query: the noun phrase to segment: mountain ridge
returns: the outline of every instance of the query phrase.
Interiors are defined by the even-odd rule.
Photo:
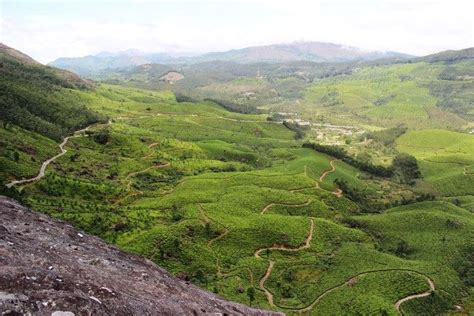
[[[221,52],[212,52],[196,57],[201,61],[219,60],[234,61],[243,63],[266,62],[270,63],[301,60],[317,62],[344,62],[358,60],[371,60],[390,57],[398,57],[407,58],[412,56],[406,54],[390,51],[377,51],[365,50],[355,47],[333,43],[321,42],[315,42],[298,41],[287,44],[276,44],[260,46],[254,46]]]
[[[344,45],[321,42],[294,42],[287,44],[276,44],[261,46],[255,46],[219,52],[211,52],[195,56],[180,56],[164,53],[145,53],[131,50],[115,53],[102,52],[98,54],[72,58],[60,58],[48,64],[53,66],[69,70],[84,75],[100,70],[129,67],[152,63],[171,64],[192,64],[213,61],[231,61],[244,64],[253,63],[275,63],[295,61],[334,62],[344,62],[360,60],[373,60],[385,58],[409,58],[414,56],[396,52],[390,52],[370,51]]]
[[[455,62],[468,59],[474,59],[474,47],[464,48],[466,49],[454,50],[447,50],[432,54],[416,58],[415,60],[421,61],[432,62],[430,63],[437,62]]]

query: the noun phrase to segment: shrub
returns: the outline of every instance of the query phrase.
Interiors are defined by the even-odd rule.
[[[103,129],[93,134],[93,138],[96,143],[104,145],[110,140],[110,133],[108,129],[106,128]]]
[[[416,158],[408,154],[399,154],[394,158],[393,163],[393,167],[399,176],[402,183],[406,183],[413,184],[414,180],[421,177],[421,175]]]

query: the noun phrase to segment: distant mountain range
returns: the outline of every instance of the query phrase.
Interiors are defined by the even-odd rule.
[[[214,52],[196,56],[179,56],[163,53],[144,53],[134,50],[128,50],[117,53],[102,52],[97,55],[73,58],[60,58],[50,63],[50,65],[72,71],[82,75],[87,75],[99,71],[107,69],[125,68],[127,67],[153,63],[170,64],[181,64],[185,63],[190,64],[213,61],[230,61],[240,63],[274,63],[294,61],[333,62],[345,62],[357,60],[373,60],[385,58],[409,58],[413,56],[396,52],[365,51],[358,48],[336,44],[320,42],[296,42],[288,44],[279,44],[263,46],[258,46],[221,52]]]
[[[413,56],[396,52],[391,52],[369,51],[353,47],[330,43],[318,42],[295,42],[288,44],[278,44],[272,45],[251,47],[223,52],[210,53],[195,57],[194,60],[203,61],[219,60],[239,62],[240,63],[248,63],[267,62],[272,63],[294,61],[300,60],[318,62],[344,62],[358,60],[372,60],[384,58],[408,58]]]

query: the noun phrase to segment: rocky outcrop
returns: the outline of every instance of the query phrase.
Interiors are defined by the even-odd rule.
[[[215,295],[174,277],[150,261],[135,255],[126,253],[108,244],[96,237],[83,233],[66,223],[27,209],[11,199],[0,196],[0,310],[1,314],[68,315],[191,315],[211,314],[232,315],[271,315],[276,313],[253,309],[244,305],[226,301]]]

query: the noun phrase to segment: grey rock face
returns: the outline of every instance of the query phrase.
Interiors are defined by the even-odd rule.
[[[0,314],[67,315],[198,315],[207,314],[230,315],[277,315],[278,313],[254,309],[240,304],[229,302],[215,295],[174,277],[148,260],[119,250],[96,237],[82,233],[68,224],[30,210],[22,206],[12,199],[0,196]]]

